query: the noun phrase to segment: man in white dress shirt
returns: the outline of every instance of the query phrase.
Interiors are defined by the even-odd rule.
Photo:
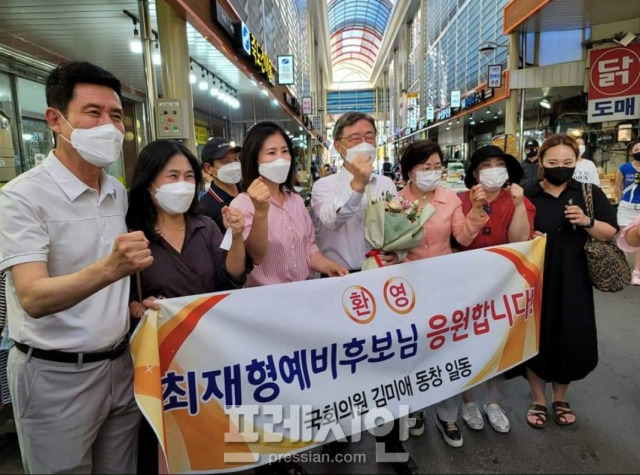
[[[15,344],[8,354],[8,379],[25,473],[136,473],[137,432],[140,416],[133,395],[133,370],[127,337],[129,326],[129,276],[151,264],[152,258],[143,232],[128,233],[124,220],[127,207],[126,191],[118,181],[102,170],[119,156],[124,132],[120,82],[108,71],[86,62],[71,62],[60,65],[50,73],[46,84],[47,108],[44,116],[56,136],[56,147],[42,164],[19,176],[4,186],[0,192],[0,270],[7,272],[7,295],[9,335]]]
[[[386,192],[396,195],[396,186],[390,178],[373,174],[373,161],[375,157],[376,131],[374,120],[366,114],[351,112],[340,117],[334,127],[334,146],[344,159],[344,163],[339,172],[321,179],[314,184],[312,192],[312,205],[314,212],[320,223],[319,236],[322,251],[326,257],[343,265],[352,271],[358,271],[371,247],[365,240],[363,223],[367,200],[365,188],[368,188],[371,198],[378,198]],[[398,262],[395,253],[380,255],[381,259],[387,264]]]
[[[334,125],[334,146],[344,159],[344,164],[339,172],[321,179],[314,184],[312,192],[312,208],[319,221],[319,246],[323,254],[328,258],[343,265],[352,272],[359,271],[365,259],[366,254],[372,249],[365,239],[364,232],[364,214],[368,204],[367,187],[370,198],[377,198],[388,192],[393,196],[397,194],[395,185],[391,179],[385,176],[373,174],[373,167],[376,151],[376,131],[375,122],[371,116],[356,112],[343,114]],[[405,451],[400,440],[399,425],[397,420],[389,435],[377,438],[379,442],[384,442],[387,453],[404,453]],[[407,455],[407,461],[392,464],[396,473],[407,475],[418,474],[418,469],[413,460]],[[394,253],[384,253],[379,256],[385,265],[398,263],[398,255]],[[341,448],[333,443],[324,446],[324,450],[330,453]]]

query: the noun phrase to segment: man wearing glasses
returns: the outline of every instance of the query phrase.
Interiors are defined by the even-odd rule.
[[[373,163],[376,156],[376,127],[372,116],[357,112],[349,112],[340,117],[334,127],[334,146],[344,159],[343,168],[337,173],[321,179],[314,184],[312,192],[312,208],[319,221],[319,245],[323,254],[328,258],[343,265],[352,272],[360,271],[366,255],[371,249],[364,236],[364,216],[368,201],[366,189],[373,200],[388,192],[396,197],[396,186],[389,177],[373,174]],[[397,421],[388,435],[378,438],[378,442],[385,442],[385,453],[405,453],[400,438],[399,425]],[[419,473],[417,467],[411,458],[407,457],[406,461],[392,464],[396,473],[410,475]],[[384,253],[379,255],[385,266],[398,263],[397,253]],[[343,449],[342,443],[329,443],[322,449],[327,454]]]
[[[378,198],[386,192],[396,195],[396,188],[392,180],[387,177],[373,174],[373,164],[376,154],[376,129],[374,119],[365,113],[349,112],[340,117],[334,127],[334,146],[344,159],[344,163],[339,172],[321,179],[314,184],[312,192],[312,204],[313,210],[320,223],[319,230],[319,239],[322,251],[326,257],[341,264],[351,271],[359,271],[367,253],[371,250],[371,246],[365,241],[363,220],[367,202],[365,188],[368,188],[371,198]],[[398,256],[394,253],[379,255],[386,265],[396,263]]]

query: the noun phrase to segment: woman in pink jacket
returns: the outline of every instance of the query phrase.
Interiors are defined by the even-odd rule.
[[[408,183],[399,194],[412,202],[418,200],[421,209],[427,202],[436,208],[435,214],[424,224],[425,232],[421,243],[408,253],[407,260],[415,260],[444,255],[452,253],[451,235],[462,245],[470,245],[490,217],[482,208],[486,201],[485,191],[480,184],[472,188],[470,196],[473,208],[465,218],[461,201],[455,192],[441,187],[440,182],[443,169],[442,163],[443,155],[438,143],[422,140],[411,144],[404,150],[401,160],[401,166],[404,180]],[[463,443],[462,433],[456,423],[458,407],[455,396],[436,404],[436,426],[443,436],[446,443],[453,447],[460,447]],[[416,421],[414,426],[409,430],[411,434],[417,436],[424,432],[423,411],[410,414]]]

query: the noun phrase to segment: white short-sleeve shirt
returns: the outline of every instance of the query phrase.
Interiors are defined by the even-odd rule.
[[[9,270],[14,265],[39,261],[46,262],[51,278],[74,273],[107,256],[112,250],[115,237],[126,232],[125,217],[127,205],[126,190],[116,179],[102,172],[100,191],[92,189],[67,169],[51,151],[43,163],[11,181],[0,190],[0,270]],[[11,272],[7,272],[7,304],[9,335],[13,340],[39,349],[72,352],[83,352],[101,350],[114,344],[123,338],[129,327],[128,303],[130,279],[124,278],[106,287],[69,309],[37,319],[30,317],[23,309],[17,297]]]
[[[583,183],[590,183],[594,185],[600,186],[599,176],[597,169],[595,165],[591,160],[583,159],[577,162],[573,177],[576,180]]]

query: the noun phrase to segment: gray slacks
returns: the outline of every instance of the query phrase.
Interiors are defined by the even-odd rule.
[[[16,425],[25,473],[75,473],[134,474],[136,469],[138,428],[141,416],[135,401],[133,391],[133,367],[130,352],[126,351],[116,359],[82,364],[53,362],[31,357],[14,347],[9,351],[8,376]]]

